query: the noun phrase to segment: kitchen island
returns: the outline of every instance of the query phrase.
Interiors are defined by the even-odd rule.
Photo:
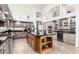
[[[28,40],[27,41],[30,46],[30,47],[34,48],[32,49],[39,53],[48,53],[52,51],[53,49],[53,41],[51,36],[47,35],[38,35],[40,36],[32,34],[28,34]]]

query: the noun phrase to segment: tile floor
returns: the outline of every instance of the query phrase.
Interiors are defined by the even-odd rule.
[[[27,43],[26,39],[15,39],[14,41],[13,50],[13,54],[35,54],[37,52],[33,51],[33,50]]]
[[[62,42],[58,42],[57,40],[53,40],[53,51],[50,53],[48,54],[72,54],[77,53],[75,54],[79,53],[79,48],[75,48],[74,45],[72,45]],[[39,54],[33,50],[28,44],[25,38],[21,39],[15,39],[14,42],[13,50],[13,54]]]

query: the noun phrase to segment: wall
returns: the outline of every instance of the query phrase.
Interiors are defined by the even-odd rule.
[[[76,12],[76,39],[75,44],[76,42],[75,46],[78,47],[79,47],[79,4],[75,6]]]
[[[53,8],[59,4],[50,4],[48,5],[43,9],[43,13],[45,13],[49,11]]]
[[[71,17],[71,16],[74,16],[75,14],[73,11],[72,13],[69,13],[70,14],[66,13],[67,10],[65,8],[68,8],[70,10],[74,9],[74,7],[75,5],[69,6],[69,7],[68,6],[65,6],[64,8],[62,4],[51,4],[49,5],[43,9],[43,19],[44,21],[52,21],[52,20],[58,20],[58,19],[66,18],[66,17]],[[56,17],[52,17],[52,13],[53,13],[53,8],[55,8],[55,7],[59,7],[59,16],[56,16]],[[47,17],[47,20],[46,20]],[[71,5],[71,4],[70,4]],[[69,8],[70,7],[70,8]]]
[[[51,21],[52,19],[50,10],[59,5],[57,4],[49,4],[51,5],[47,5],[43,10],[43,19],[44,23],[46,21]],[[46,20],[46,16],[47,18],[49,20]]]
[[[12,16],[9,9],[7,4],[0,4],[1,8],[2,6],[3,11],[8,12],[9,13],[8,17],[12,17]]]

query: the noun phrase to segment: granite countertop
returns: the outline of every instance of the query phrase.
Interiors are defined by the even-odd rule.
[[[12,34],[1,36],[0,37],[0,46],[11,36],[12,36],[16,33],[10,33]]]
[[[52,32],[56,32],[60,31],[64,33],[75,33],[75,31],[69,30],[57,30]]]
[[[42,36],[46,36],[53,35],[57,35],[55,34],[49,34],[43,35],[45,34],[38,35],[31,33],[30,33],[31,35],[40,36],[38,37]]]
[[[3,43],[7,40],[8,37],[6,36],[1,36],[3,37],[0,37],[0,47],[2,44]]]
[[[4,41],[7,37],[8,36],[2,36],[4,37],[0,37],[0,41]]]
[[[23,32],[24,30],[24,28],[8,28],[9,31],[14,32]]]

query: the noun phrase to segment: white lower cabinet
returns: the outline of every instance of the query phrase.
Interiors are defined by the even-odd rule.
[[[8,39],[3,43],[3,47],[5,48],[3,48],[4,54],[7,54],[8,52]]]
[[[53,39],[57,40],[57,33],[54,33],[53,38]]]
[[[7,42],[8,41],[7,47],[8,47],[6,51],[8,51],[8,54],[11,54],[12,53],[13,45],[13,39],[12,38],[8,38]]]
[[[9,38],[7,38],[5,42],[1,44],[3,45],[0,46],[0,54],[11,54],[12,52],[13,47],[12,49],[13,46],[13,39]]]
[[[63,38],[64,42],[71,44],[75,44],[75,34],[68,33],[64,33]]]
[[[0,54],[3,54],[3,45],[1,45],[0,48]]]

